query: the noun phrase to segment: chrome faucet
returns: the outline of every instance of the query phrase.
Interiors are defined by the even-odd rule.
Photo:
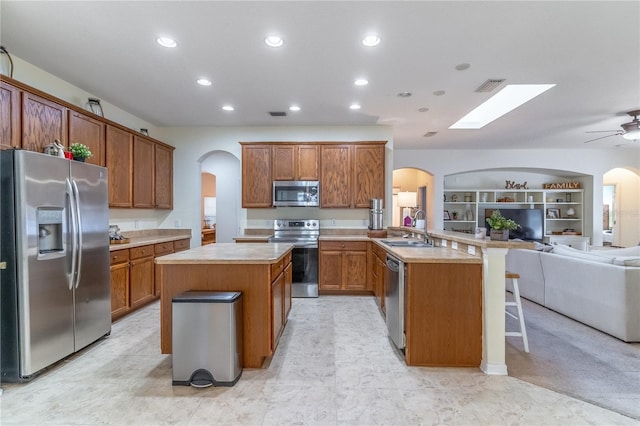
[[[418,218],[419,213],[422,213],[424,219],[426,220],[426,213],[422,210],[417,210],[414,215],[413,218],[413,223],[415,226],[415,223]]]

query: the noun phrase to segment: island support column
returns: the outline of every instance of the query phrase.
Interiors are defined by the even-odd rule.
[[[505,258],[509,248],[483,248],[483,344],[482,359],[480,367],[483,372],[488,375],[507,375],[507,368],[505,360]]]

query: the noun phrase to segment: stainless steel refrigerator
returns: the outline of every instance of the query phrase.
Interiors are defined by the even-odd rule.
[[[111,325],[108,218],[107,172],[106,168],[25,150],[0,150],[0,237],[0,363],[2,379],[8,381],[28,381],[38,372],[110,333]]]

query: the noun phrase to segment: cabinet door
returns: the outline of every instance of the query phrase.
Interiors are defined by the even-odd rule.
[[[154,287],[154,257],[152,256],[151,256],[130,261],[130,291],[131,307],[135,308],[142,305],[155,298]]]
[[[111,299],[111,311],[112,319],[119,317],[126,313],[129,309],[130,306],[129,301],[129,262],[113,265],[110,267]]]
[[[321,156],[322,160],[321,169],[321,207],[326,208],[350,208],[352,199],[350,166],[351,162],[350,145],[323,145],[321,148]]]
[[[109,207],[132,207],[133,197],[132,198],[133,190],[132,186],[133,178],[133,134],[107,124],[106,129],[106,166],[108,170],[109,202]]]
[[[105,124],[102,122],[75,111],[69,111],[69,144],[74,143],[81,143],[87,145],[93,155],[85,161],[88,163],[101,166],[105,166]]]
[[[319,180],[319,146],[315,145],[297,145],[296,168],[296,178],[300,180],[311,180],[309,181]]]
[[[378,145],[374,146],[368,145],[353,145],[353,192],[354,196],[353,205],[356,208],[369,208],[371,198],[384,198],[385,158],[385,147]]]
[[[0,82],[0,149],[17,148],[21,148],[21,136],[20,121],[21,117],[20,102],[20,90],[4,82]]]
[[[173,181],[172,177],[173,163],[172,159],[173,151],[172,149],[159,144],[155,144],[155,207],[161,209],[172,209],[173,193],[172,185]]]
[[[271,207],[272,203],[271,156],[271,146],[267,145],[250,146],[244,145],[242,148],[242,208],[258,208]]]
[[[343,273],[342,272],[342,251],[320,250],[319,253],[319,290],[340,290],[342,286]]]
[[[25,149],[42,153],[47,145],[54,142],[56,138],[61,142],[63,146],[67,147],[67,109],[63,106],[27,92],[23,92],[22,113],[22,147]]]
[[[271,343],[272,347],[272,351],[275,351],[283,329],[284,319],[283,315],[284,303],[284,290],[285,274],[281,273],[276,280],[273,281],[271,285],[272,299],[271,307],[272,323],[272,338]]]
[[[277,145],[272,147],[273,163],[273,180],[283,180],[285,181],[296,180],[295,165],[295,152],[296,150],[294,145]]]
[[[133,207],[140,208],[154,208],[154,149],[155,143],[139,136],[134,136],[133,151]]]
[[[345,251],[343,254],[343,288],[347,290],[366,290],[367,286],[367,260],[366,251]]]
[[[290,262],[285,268],[284,273],[285,277],[284,286],[284,323],[286,323],[292,304],[292,265]]]

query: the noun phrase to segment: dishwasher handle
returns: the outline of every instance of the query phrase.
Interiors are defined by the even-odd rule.
[[[399,272],[400,268],[400,262],[395,259],[389,257],[388,256],[386,260],[387,268],[390,270],[394,272]]]

